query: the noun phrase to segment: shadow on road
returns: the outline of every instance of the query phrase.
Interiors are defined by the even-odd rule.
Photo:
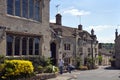
[[[119,77],[120,79],[120,76],[118,76]]]
[[[119,69],[112,67],[108,66],[110,67],[106,67],[103,69],[108,70],[120,70],[120,69]]]

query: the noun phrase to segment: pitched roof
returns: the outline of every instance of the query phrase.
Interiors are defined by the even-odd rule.
[[[68,36],[66,37],[74,37],[75,30],[81,38],[85,38],[84,37],[88,40],[91,40],[91,35],[90,37],[91,34],[84,30],[78,30],[78,28],[74,28],[66,26],[58,25],[55,23],[50,23],[50,27],[55,31],[57,30],[62,32],[62,36],[64,37]]]
[[[65,26],[58,25],[54,23],[50,23],[50,27],[54,30],[58,30],[62,32],[62,36],[64,37],[67,36],[74,37],[73,32],[74,34],[74,29],[76,28],[73,28]]]

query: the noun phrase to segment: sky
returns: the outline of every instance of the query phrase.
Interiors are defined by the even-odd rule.
[[[115,29],[118,29],[118,33],[120,33],[120,0],[51,0],[50,3],[50,22],[55,22],[55,16],[58,12],[59,13],[62,15],[62,25],[70,27],[77,28],[79,24],[82,24],[83,26],[83,30],[85,30],[89,32],[92,30],[90,29],[94,29],[94,31],[97,37],[97,39],[99,42],[100,43],[114,43],[115,35]],[[59,7],[55,7],[58,5],[59,5]]]

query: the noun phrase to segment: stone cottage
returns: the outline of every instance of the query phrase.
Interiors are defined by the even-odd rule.
[[[78,28],[74,28],[67,26],[63,26],[62,23],[62,18],[61,14],[58,13],[56,16],[56,23],[50,23],[51,33],[51,57],[55,60],[53,60],[56,64],[59,58],[60,59],[62,58],[65,62],[66,63],[70,63],[75,64],[75,59],[80,58],[81,60],[80,64],[85,65],[86,63],[86,58],[88,57],[92,57],[92,59],[96,57],[97,57],[98,51],[98,43],[96,35],[95,36],[94,31],[92,28],[91,33],[91,34],[86,31],[82,29],[82,24],[78,25]]]

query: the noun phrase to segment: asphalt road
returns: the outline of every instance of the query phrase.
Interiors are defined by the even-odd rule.
[[[66,73],[66,76],[71,76],[71,79],[68,80],[120,80],[120,70],[109,68],[106,66],[100,66],[99,69],[94,70],[80,71],[72,72],[72,73],[67,75]]]
[[[47,80],[120,80],[120,68],[119,70],[107,67],[108,66],[101,66],[97,69],[93,70],[80,71],[76,70],[71,72],[73,73],[67,73],[69,72],[66,73],[61,74],[63,75],[59,75],[55,78],[49,79]]]

